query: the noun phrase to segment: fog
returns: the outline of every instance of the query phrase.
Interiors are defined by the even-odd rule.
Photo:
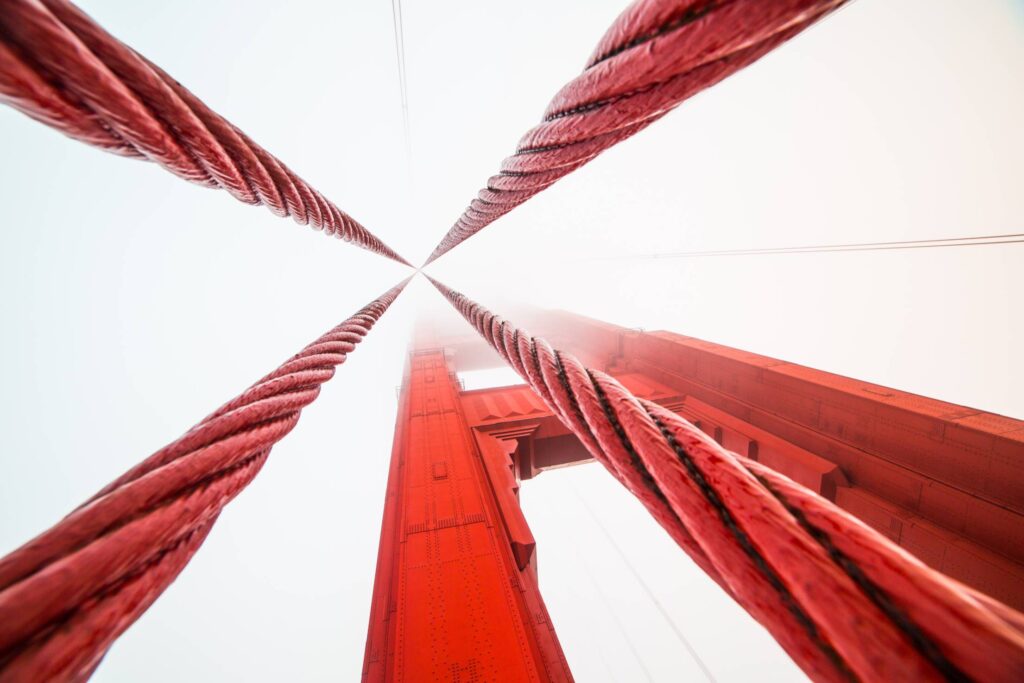
[[[1024,4],[1008,1],[858,0],[746,70],[709,90],[509,214],[429,267],[429,273],[497,311],[519,304],[565,309],[634,328],[666,329],[996,413],[1023,418],[1024,244],[890,251],[657,259],[625,258],[635,254],[956,237],[1021,232],[1024,209]],[[0,108],[0,317],[3,321],[0,396],[0,554],[12,550],[409,273],[408,269],[207,189],[183,183],[158,167],[88,149],[7,108]],[[233,2],[188,0],[162,4],[83,0],[80,5],[102,25],[162,67],[411,261],[421,263],[563,83],[579,72],[593,45],[623,6],[622,2],[405,2],[404,9],[411,145],[404,143],[390,3]],[[455,316],[425,279],[417,277],[272,454],[261,475],[225,511],[206,543],[177,581],[115,645],[94,677],[98,681],[203,681],[354,680],[360,672],[396,405],[409,331],[418,313]],[[718,681],[803,680],[803,676],[764,631],[700,574],[636,502],[596,465],[580,465],[525,482],[522,503],[537,539],[541,588],[577,681],[701,680],[704,675],[679,639],[686,638]],[[479,386],[507,383],[507,374],[474,377]]]

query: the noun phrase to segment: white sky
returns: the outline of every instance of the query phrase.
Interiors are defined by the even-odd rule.
[[[893,252],[595,263],[587,255],[1020,233],[1024,201],[1024,6],[1018,1],[860,0],[739,75],[716,87],[510,214],[434,266],[431,273],[500,311],[503,299],[564,308],[630,326],[667,329],[1022,418],[1024,245]],[[13,549],[405,275],[405,269],[215,192],[182,183],[157,167],[118,158],[70,141],[8,109],[0,109],[0,374],[0,554]],[[170,3],[83,0],[82,6],[109,30],[150,57],[412,261],[423,259],[563,82],[576,74],[604,29],[623,7],[619,2],[405,2],[405,28],[413,143],[411,171],[403,149],[389,2],[316,3],[182,1]],[[114,646],[95,681],[210,681],[356,680],[361,664],[394,415],[408,328],[416,310],[440,305],[437,295],[420,280],[403,295],[275,452],[259,478],[228,508],[199,554],[166,595]],[[578,681],[643,681],[658,681],[702,678],[601,527],[606,528],[720,681],[800,680],[801,675],[764,633],[695,571],[635,502],[594,465],[546,474],[524,485],[524,504],[538,540],[542,589]]]

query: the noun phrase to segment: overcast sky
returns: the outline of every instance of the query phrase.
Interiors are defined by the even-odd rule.
[[[858,0],[739,75],[717,86],[502,219],[433,266],[431,273],[500,311],[503,300],[561,307],[624,325],[675,331],[994,412],[1023,418],[1024,244],[910,251],[644,261],[594,261],[590,256],[1021,233],[1024,210],[1024,4],[1007,0]],[[92,150],[3,107],[0,111],[0,365],[0,554],[12,550],[408,273],[398,265],[140,163]],[[623,3],[587,1],[406,2],[404,9],[412,142],[411,166],[403,145],[390,2],[294,2],[187,0],[170,3],[82,0],[95,19],[169,72],[413,262],[421,262],[563,82],[575,75]],[[409,326],[417,311],[442,306],[435,292],[419,280],[401,297],[277,448],[257,480],[230,505],[194,561],[150,611],[116,644],[94,678],[98,681],[356,681],[361,664],[395,410]],[[578,681],[703,680],[675,631],[687,638],[719,681],[801,680],[802,675],[765,633],[690,564],[632,498],[594,464],[545,474],[523,486],[523,504],[538,540],[541,588]]]

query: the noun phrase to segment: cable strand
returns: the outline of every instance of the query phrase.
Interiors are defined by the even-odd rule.
[[[584,368],[573,356],[523,332],[457,292],[432,279],[433,284],[502,357],[518,370],[506,345],[495,344],[492,329],[500,328],[506,338],[530,339],[540,372],[519,372],[599,462],[620,481],[633,466],[630,451],[634,452],[696,549],[676,540],[702,568],[709,565],[732,596],[773,634],[794,660],[815,680],[1016,681],[1024,674],[1024,616],[938,573],[828,501],[783,476],[723,448],[683,418],[655,404],[638,399],[609,375]],[[626,485],[657,516],[657,497],[643,494],[644,485]],[[577,400],[582,421],[572,408],[567,395]]]
[[[339,209],[270,154],[213,111],[171,77],[110,34],[67,0],[5,0],[0,15],[0,101],[82,142],[126,156],[149,159],[179,177],[199,185],[223,189],[242,203],[264,205],[279,216],[291,216],[297,221],[401,263],[407,262],[359,223]]]
[[[582,74],[565,85],[551,100],[539,124],[522,136],[514,155],[503,160],[498,175],[493,176],[431,253],[426,263],[434,261],[499,218],[609,148],[639,132],[690,97],[751,64],[842,5],[846,0],[736,0],[713,2],[706,0],[638,0],[623,12],[609,28]]]
[[[174,579],[195,552],[222,509],[257,475],[273,446],[296,426],[302,410],[316,399],[320,390],[406,286],[407,279],[319,338],[177,439],[122,475],[51,528],[0,559],[0,680],[84,680],[114,641]]]

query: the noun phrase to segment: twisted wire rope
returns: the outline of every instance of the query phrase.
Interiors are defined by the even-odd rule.
[[[336,237],[407,265],[403,258],[228,121],[216,113],[156,65],[116,39],[68,0],[0,0],[0,100],[74,139],[120,155],[152,161],[181,178],[206,187],[221,188],[243,203],[266,206],[278,216],[292,216],[297,223],[310,225]]]
[[[584,367],[575,357],[556,349],[432,278],[434,285],[507,363],[539,394],[552,411],[598,460],[644,504],[686,552],[775,637],[794,660],[813,680],[1017,681],[1024,675],[1024,616],[935,571],[829,501],[781,475],[725,449],[681,417],[656,404],[638,399],[611,376]]]
[[[564,86],[549,103],[541,122],[522,137],[514,155],[503,160],[498,175],[492,176],[427,259],[432,262],[525,201],[599,155],[603,151],[642,130],[687,99],[746,67],[846,2],[842,0],[638,0],[622,13],[602,38],[581,75]]]
[[[51,528],[0,560],[0,681],[75,681],[87,679],[113,641],[134,622],[175,578],[202,543],[223,507],[257,475],[274,445],[295,426],[303,409],[317,398],[322,384],[328,381],[405,287],[407,280],[389,290],[312,343],[177,439],[123,474]]]
[[[757,463],[723,449],[684,419],[655,404],[635,398],[620,384],[433,280],[434,284],[610,472],[633,492],[694,561],[773,634],[799,665],[816,680],[1024,680],[1024,616],[934,571],[833,504]],[[294,427],[302,410],[400,293],[403,281],[174,441],[120,477],[52,528],[0,560],[0,680],[83,680],[93,672],[108,647],[169,585],[201,545],[224,506],[256,476],[274,444]],[[402,258],[155,65],[118,41],[66,0],[0,0],[0,99],[71,137],[120,155],[151,160],[187,181],[224,189],[241,202],[258,204],[405,264]],[[540,124],[530,131],[430,256],[429,263],[609,147],[635,134],[691,96],[745,67],[843,4],[845,0],[639,0],[620,16],[596,48],[584,72],[555,95]]]

